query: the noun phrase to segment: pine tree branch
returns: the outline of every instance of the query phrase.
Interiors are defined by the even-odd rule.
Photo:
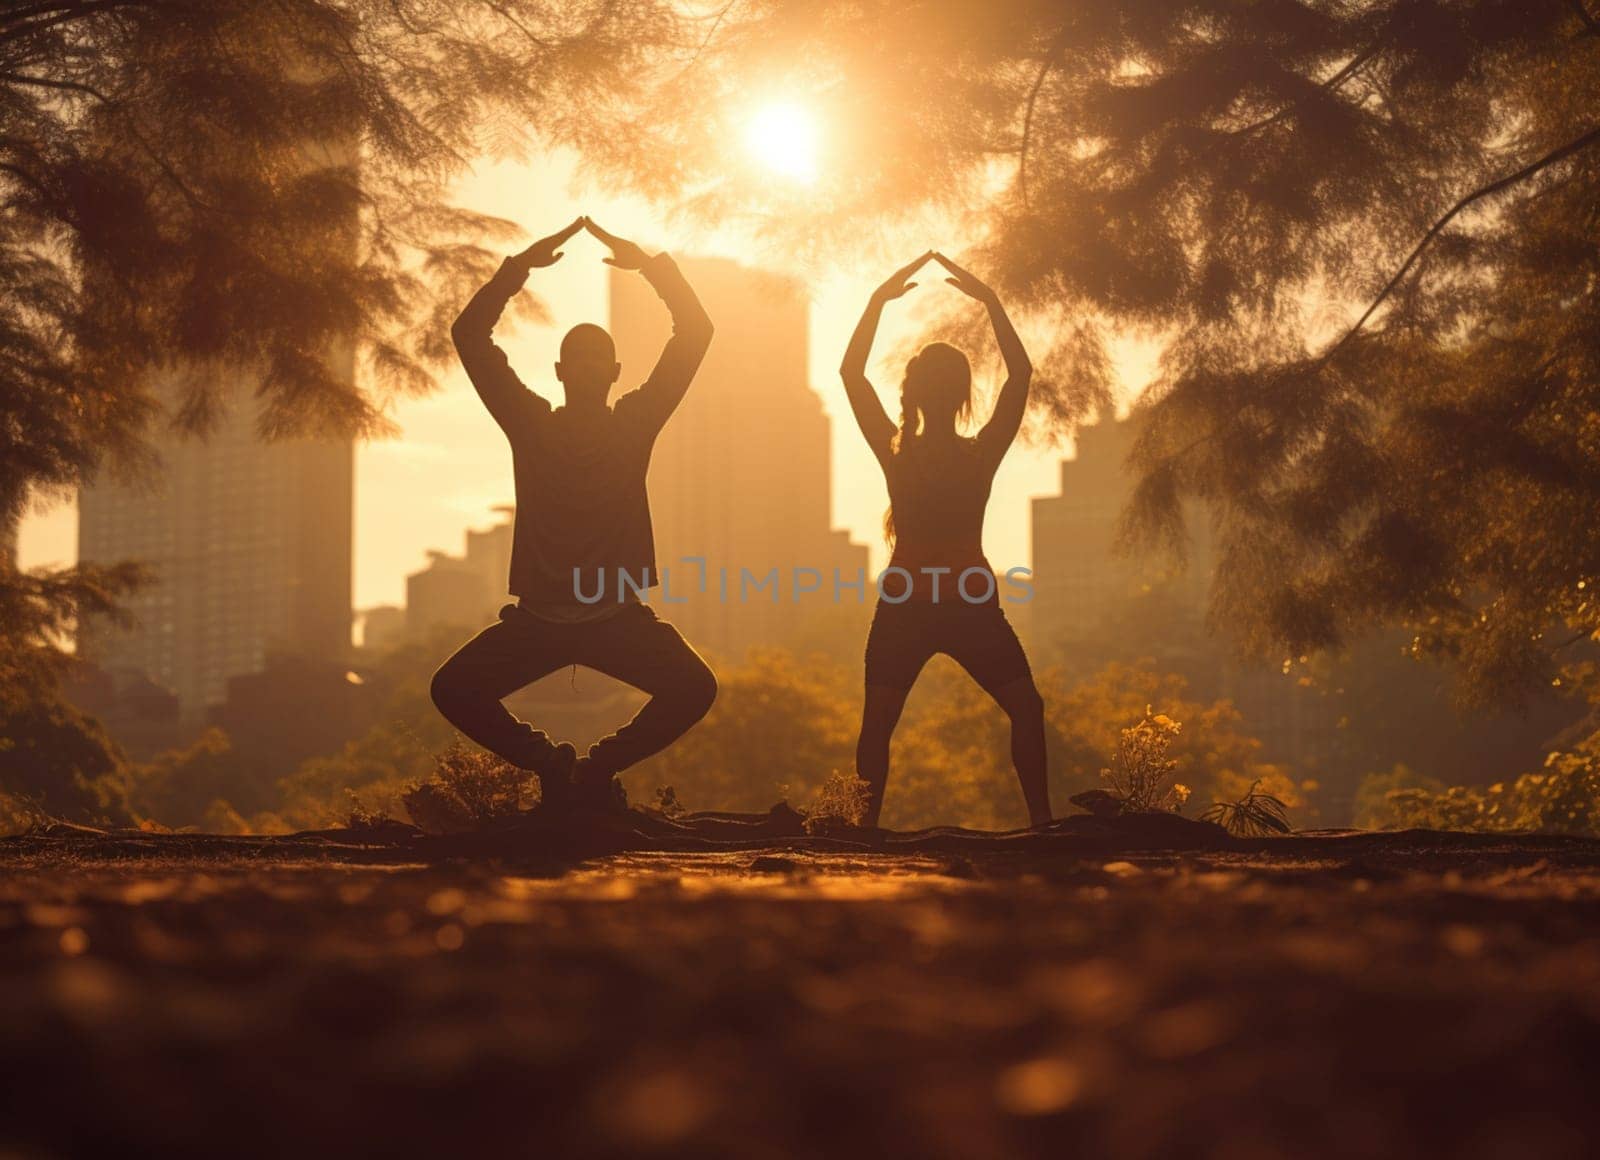
[[[1372,315],[1406,276],[1426,248],[1460,213],[1473,204],[1524,180],[1600,141],[1600,125],[1515,172],[1479,188],[1458,200],[1444,215],[1437,219],[1411,251],[1403,263],[1352,327],[1322,355],[1320,361],[1325,361],[1360,331]]]
[[[693,53],[667,84],[668,89],[691,71],[708,48],[729,13],[740,0],[729,0],[714,15],[710,26]],[[703,16],[695,22],[708,18]]]
[[[15,165],[7,162],[0,162],[0,172],[8,172],[32,188],[43,197],[48,199],[51,195],[45,187],[34,175]]]
[[[728,0],[716,14],[709,28],[692,56],[685,66],[686,69],[696,63],[700,57],[708,47],[729,13],[737,4],[739,0]]]
[[[1377,55],[1378,50],[1376,44],[1355,56],[1327,80],[1317,86],[1325,92],[1334,92],[1353,76],[1360,67]],[[1293,101],[1269,116],[1231,132],[1231,136],[1245,136],[1287,119],[1298,107],[1298,101]]]
[[[1437,219],[1355,324],[1311,363],[1310,369],[1315,370],[1330,361],[1364,326],[1371,316],[1400,283],[1426,248],[1451,221],[1469,206],[1524,180],[1600,141],[1599,125],[1519,170],[1477,189],[1458,200],[1444,215]],[[1195,449],[1221,435],[1220,425],[1216,425],[1179,448],[1160,457],[1159,464],[1170,465],[1179,461]]]
[[[163,173],[194,210],[211,209],[182,178],[171,164],[151,144],[141,131],[134,125],[128,112],[106,94],[94,87],[81,82],[60,80],[28,74],[0,73],[0,80],[9,83],[78,92],[89,96],[119,115],[124,122],[130,134],[150,159]]]
[[[1553,654],[1582,641],[1594,639],[1597,633],[1600,633],[1600,627],[1582,630],[1565,640],[1551,647],[1549,651]]]
[[[1018,186],[1024,210],[1029,209],[1029,196],[1027,170],[1028,153],[1036,104],[1044,83],[1055,64],[1057,56],[1065,46],[1068,30],[1063,25],[1047,50],[1030,90],[1025,106],[1021,141],[1019,146],[1018,177]]]
[[[504,4],[492,2],[487,6],[516,29],[525,39],[543,49],[548,49],[552,47],[550,42],[538,36]]]
[[[14,10],[0,18],[0,43],[7,43],[105,11],[121,8],[150,6],[149,0],[92,0],[81,4],[46,3],[38,4],[26,9]]]

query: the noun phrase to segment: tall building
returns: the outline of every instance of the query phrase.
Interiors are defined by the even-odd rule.
[[[105,564],[130,558],[147,564],[155,580],[125,602],[134,622],[128,629],[98,624],[85,633],[79,649],[110,673],[141,674],[176,694],[184,722],[203,723],[207,707],[224,700],[229,678],[262,671],[270,652],[328,661],[342,659],[350,648],[353,498],[353,444],[349,439],[261,442],[256,433],[252,408],[234,405],[207,438],[158,435],[159,473],[149,486],[99,482],[79,493],[79,559]],[[344,371],[353,375],[353,356],[344,354]]]
[[[403,642],[406,637],[406,610],[403,606],[379,605],[362,610],[359,617],[362,628],[361,646],[366,650],[383,650]]]
[[[724,259],[687,259],[678,263],[718,328],[709,352],[685,398],[656,441],[649,478],[658,567],[668,575],[673,603],[661,609],[698,648],[735,660],[752,646],[794,643],[822,618],[861,619],[873,599],[867,549],[831,526],[831,426],[808,377],[808,301],[800,283]],[[612,271],[610,325],[622,367],[617,393],[632,389],[646,378],[671,330],[668,313],[649,284],[636,273]],[[835,569],[845,583],[866,577],[865,603],[852,588],[835,597]],[[704,558],[703,591],[701,566],[682,558]]]
[[[1029,641],[1045,660],[1059,660],[1078,670],[1125,651],[1152,653],[1161,663],[1206,685],[1215,681],[1218,652],[1208,638],[1204,618],[1215,560],[1214,544],[1207,525],[1190,512],[1187,567],[1176,571],[1163,561],[1119,554],[1115,548],[1122,513],[1133,483],[1126,464],[1136,433],[1136,419],[1103,421],[1080,427],[1075,435],[1075,457],[1060,463],[1060,495],[1032,499],[1033,599],[1026,607]]]
[[[405,632],[419,636],[436,627],[449,626],[474,629],[494,619],[499,608],[508,601],[509,566],[512,544],[514,507],[505,506],[497,508],[503,519],[488,529],[466,531],[464,556],[455,556],[439,550],[430,551],[430,565],[406,578],[407,602],[405,612]]]

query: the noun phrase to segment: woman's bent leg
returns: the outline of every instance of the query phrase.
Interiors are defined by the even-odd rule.
[[[1042,699],[1031,676],[1025,676],[988,690],[1010,720],[1012,758],[1028,811],[1031,825],[1042,825],[1052,820],[1047,775],[1046,740]]]
[[[1011,755],[1032,825],[1041,825],[1053,820],[1049,800],[1043,703],[1021,644],[998,602],[961,611],[960,628],[947,650],[1008,715],[1011,728]]]
[[[876,827],[880,817],[887,781],[891,738],[901,715],[909,690],[886,686],[868,684],[865,689],[862,723],[856,754],[856,775],[869,785],[869,798],[867,812],[863,820],[864,825]]]

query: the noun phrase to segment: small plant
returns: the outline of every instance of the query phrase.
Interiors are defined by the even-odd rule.
[[[824,834],[840,830],[860,827],[865,819],[870,802],[870,785],[852,773],[842,773],[835,771],[824,781],[810,807],[805,811],[804,830],[811,835]]]
[[[48,813],[34,796],[30,795],[0,791],[0,834],[7,835],[19,834],[43,829],[59,820]]]
[[[1215,801],[1201,816],[1201,820],[1218,823],[1234,836],[1257,837],[1289,833],[1291,829],[1287,816],[1287,805],[1275,795],[1257,790],[1261,782],[1257,779],[1243,797],[1234,802]]]
[[[344,792],[348,801],[348,808],[344,821],[345,828],[357,832],[377,830],[394,821],[382,807],[369,807],[353,789],[346,788]]]
[[[1101,770],[1101,777],[1108,785],[1110,794],[1121,801],[1124,813],[1178,812],[1191,794],[1189,788],[1172,780],[1179,762],[1168,756],[1169,748],[1181,729],[1181,724],[1162,714],[1153,714],[1148,705],[1143,719],[1131,727],[1122,729],[1118,747],[1111,766]]]
[[[659,786],[656,791],[656,808],[661,814],[670,819],[676,819],[685,815],[689,811],[680,803],[674,786]]]
[[[401,795],[401,802],[415,824],[429,833],[451,833],[474,830],[494,820],[515,815],[524,807],[524,798],[536,800],[536,776],[532,771],[521,769],[492,754],[456,743],[435,758],[435,771],[428,781],[410,784]]]

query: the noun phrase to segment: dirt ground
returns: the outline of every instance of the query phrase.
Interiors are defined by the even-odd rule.
[[[1108,840],[984,841],[955,836],[877,849],[795,840],[729,849],[623,851],[557,867],[505,847],[484,858],[390,843],[131,838],[73,833],[0,841],[1,1156],[136,1154],[264,1156],[474,1154],[949,1157],[1590,1156],[1600,1120],[1600,843],[1442,835],[1309,835],[1186,850],[1119,850]]]

